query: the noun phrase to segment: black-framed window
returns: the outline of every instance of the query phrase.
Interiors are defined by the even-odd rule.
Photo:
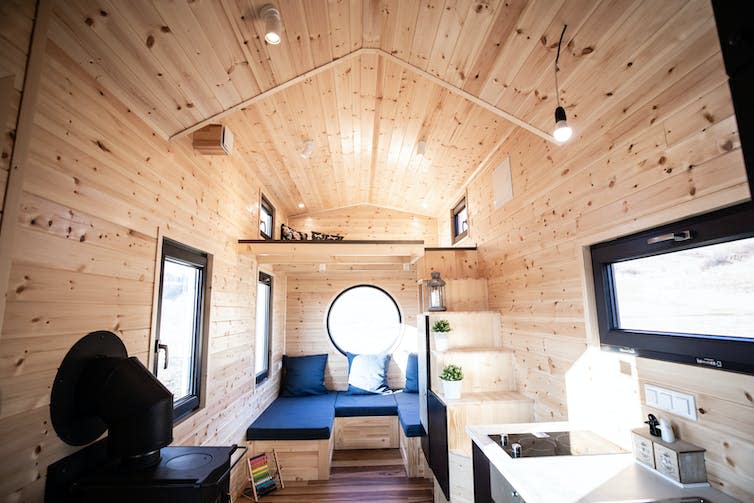
[[[153,371],[159,380],[174,394],[174,417],[176,421],[199,407],[201,394],[201,375],[205,356],[203,349],[204,306],[206,293],[208,254],[167,239],[163,239],[161,261],[154,363]]]
[[[257,288],[256,325],[255,340],[255,371],[256,383],[258,384],[265,380],[269,375],[272,331],[272,299],[273,277],[263,272],[259,272]]]
[[[454,244],[468,235],[468,212],[466,196],[463,196],[458,202],[451,211],[451,221],[452,243]]]
[[[367,284],[359,284],[350,287],[339,293],[329,306],[326,319],[326,327],[332,343],[341,353],[368,354],[391,353],[400,343],[404,330],[401,311],[397,302],[388,292],[378,286]]]
[[[610,349],[616,349],[647,357],[733,370],[750,373],[754,371],[754,208],[750,202],[590,247],[601,345]]]
[[[266,197],[262,194],[260,201],[259,224],[260,234],[263,239],[273,239],[274,231],[275,209]]]

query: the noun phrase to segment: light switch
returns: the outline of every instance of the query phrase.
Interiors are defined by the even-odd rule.
[[[653,388],[648,386],[645,390],[645,394],[646,404],[652,406],[656,407],[658,402],[658,396],[657,391]]]
[[[645,384],[645,401],[646,405],[651,407],[697,421],[695,398],[693,395],[663,388],[649,384]]]
[[[670,394],[666,392],[658,392],[658,408],[669,411],[673,409],[672,402],[672,398]]]

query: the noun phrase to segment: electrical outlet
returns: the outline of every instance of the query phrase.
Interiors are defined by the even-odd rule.
[[[697,414],[695,402],[695,398],[693,395],[663,388],[653,385],[645,384],[645,405],[696,421],[697,419]]]

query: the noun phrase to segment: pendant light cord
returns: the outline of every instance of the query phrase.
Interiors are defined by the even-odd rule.
[[[558,63],[560,55],[561,47],[564,35],[568,25],[564,25],[563,29],[561,33],[558,45],[556,58],[555,61],[555,82],[556,92],[557,106],[560,107],[559,91],[558,80],[558,72],[559,70]]]

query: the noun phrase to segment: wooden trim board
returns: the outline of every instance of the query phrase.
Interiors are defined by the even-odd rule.
[[[7,293],[20,203],[23,190],[24,174],[31,139],[33,122],[37,101],[41,74],[47,41],[48,27],[53,8],[54,0],[39,0],[36,12],[19,111],[14,145],[12,150],[2,216],[0,222],[0,339],[5,315]]]
[[[540,129],[510,113],[464,90],[441,79],[432,74],[405,61],[379,48],[361,48],[300,75],[248,99],[242,101],[187,128],[171,136],[170,140],[181,138],[209,124],[216,122],[224,117],[276,94],[298,83],[311,78],[343,62],[362,55],[376,55],[387,59],[462,98],[550,142],[557,144],[552,135]],[[501,138],[500,143],[505,140]]]

